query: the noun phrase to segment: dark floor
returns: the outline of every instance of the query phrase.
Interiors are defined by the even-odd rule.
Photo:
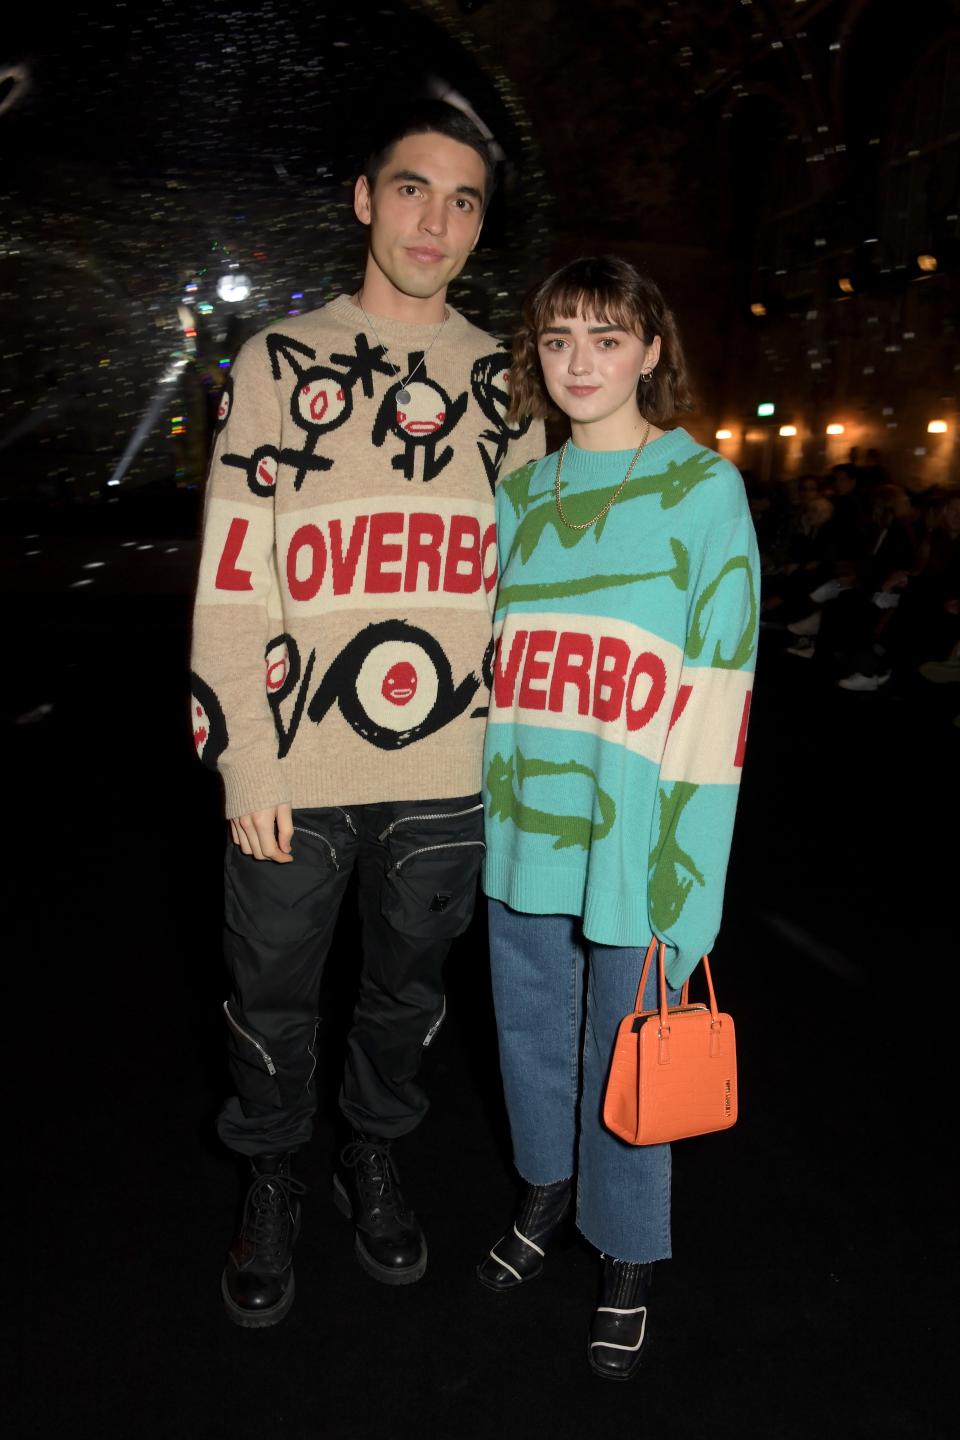
[[[859,696],[833,690],[766,641],[716,975],[720,999],[738,1021],[742,1120],[733,1132],[675,1146],[675,1261],[662,1267],[644,1372],[628,1387],[592,1379],[585,1365],[585,1328],[594,1293],[594,1260],[584,1246],[556,1255],[542,1280],[510,1298],[490,1295],[474,1281],[473,1266],[509,1215],[513,1194],[495,1056],[481,916],[450,962],[450,1020],[427,1057],[432,1114],[398,1152],[406,1187],[429,1235],[430,1266],[421,1284],[396,1290],[378,1285],[355,1266],[351,1232],[329,1203],[330,1123],[325,1119],[302,1168],[309,1188],[294,1310],[284,1324],[266,1333],[236,1330],[223,1315],[217,1283],[234,1207],[234,1166],[213,1140],[212,1119],[225,1082],[218,1008],[224,987],[218,941],[221,828],[214,785],[192,760],[182,692],[187,605],[178,585],[143,581],[138,595],[99,585],[31,596],[8,666],[7,745],[20,794],[9,817],[18,874],[11,907],[26,923],[17,955],[34,984],[26,1021],[8,1012],[7,1029],[22,1032],[21,1089],[31,1113],[24,1169],[28,1226],[7,1228],[8,1245],[27,1262],[22,1435],[52,1437],[331,1437],[574,1437],[610,1434],[779,1440],[819,1436],[901,1440],[955,1435],[955,1197],[950,1175],[955,937],[959,734],[944,713],[908,691]],[[356,955],[348,920],[325,998],[328,1112],[336,1069],[336,1036]]]

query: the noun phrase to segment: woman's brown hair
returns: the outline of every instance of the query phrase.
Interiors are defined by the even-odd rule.
[[[523,306],[521,325],[514,338],[512,349],[510,420],[546,417],[554,408],[545,387],[538,355],[538,337],[553,320],[581,316],[588,312],[602,322],[619,325],[641,337],[648,346],[658,334],[661,339],[660,357],[649,383],[639,382],[637,392],[638,409],[652,423],[659,424],[679,411],[692,409],[685,360],[675,321],[657,285],[628,262],[614,255],[579,258],[556,271],[530,293]]]

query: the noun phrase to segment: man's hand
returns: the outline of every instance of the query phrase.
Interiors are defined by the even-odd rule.
[[[292,808],[290,804],[282,804],[228,820],[233,842],[239,846],[243,853],[259,860],[272,860],[278,863],[289,863],[293,859],[291,845],[293,829]]]

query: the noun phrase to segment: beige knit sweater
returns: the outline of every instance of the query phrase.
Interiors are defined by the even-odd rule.
[[[228,817],[287,802],[300,807],[446,798],[478,792],[490,670],[491,617],[497,582],[493,481],[544,452],[542,425],[505,421],[507,354],[452,308],[443,330],[373,317],[382,346],[351,299],[342,295],[323,308],[268,328],[243,345],[224,392],[209,478],[193,635],[191,716],[198,755],[224,777]]]

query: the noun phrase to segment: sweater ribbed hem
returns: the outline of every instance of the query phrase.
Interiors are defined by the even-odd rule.
[[[397,801],[447,799],[480,793],[480,754],[449,750],[426,770],[421,757],[404,750],[390,756],[389,765],[372,775],[349,761],[318,757],[312,762],[274,761],[222,770],[226,816],[231,819],[288,802],[296,809],[369,804]]]
[[[619,891],[607,891],[590,882],[584,869],[539,866],[517,862],[515,857],[491,849],[488,828],[488,846],[483,865],[482,884],[485,894],[522,913],[543,915],[564,914],[581,916],[584,936],[597,944],[634,948],[647,947],[653,934],[648,914],[647,884],[640,882],[626,900]],[[715,936],[703,937],[701,941],[680,951],[668,943],[666,970],[670,983],[678,987],[695,968],[704,952],[708,954]]]

